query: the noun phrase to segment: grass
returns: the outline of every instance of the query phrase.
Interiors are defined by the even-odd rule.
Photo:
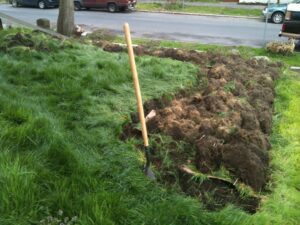
[[[181,4],[165,5],[161,3],[141,3],[137,4],[137,9],[140,10],[162,11],[182,12],[189,13],[210,14],[226,15],[241,16],[250,16],[257,17],[261,16],[261,10],[257,9],[250,9],[228,8],[224,7],[202,6],[185,6],[183,9]]]
[[[265,203],[261,213],[263,215],[268,215],[273,214],[272,222],[275,224],[282,220],[282,224],[297,224],[300,220],[300,198],[299,191],[300,177],[299,173],[300,147],[300,143],[299,139],[300,135],[300,120],[299,116],[300,110],[299,106],[300,102],[300,80],[298,75],[286,71],[282,78],[277,83],[276,90],[277,96],[275,104],[275,109],[276,113],[274,117],[273,133],[271,139],[273,145],[273,149],[271,153],[272,162],[271,163],[271,167],[273,170],[271,177],[274,182],[271,188],[273,192],[269,199]]]
[[[271,141],[273,145],[271,166],[272,174],[270,185],[271,193],[265,194],[260,211],[252,216],[230,206],[218,212],[206,212],[198,201],[150,181],[142,174],[143,156],[133,142],[124,143],[119,140],[122,125],[129,120],[129,114],[136,111],[136,107],[127,55],[123,53],[111,54],[94,47],[69,41],[62,43],[41,34],[30,34],[35,43],[32,47],[16,46],[16,42],[8,42],[18,30],[0,31],[0,203],[0,225],[27,225],[38,224],[49,215],[57,218],[61,209],[66,217],[78,217],[78,224],[87,225],[111,224],[178,225],[215,224],[260,225],[279,224],[296,225],[300,219],[299,210],[300,200],[298,187],[300,180],[299,169],[300,145],[299,140],[300,122],[299,117],[300,91],[300,78],[285,68],[285,73],[277,83],[273,132]],[[191,64],[165,59],[144,56],[136,58],[144,100],[175,92],[182,88],[188,88],[194,86],[197,67]],[[173,42],[159,42],[160,46],[173,46],[206,50],[214,47]],[[275,60],[281,60],[290,65],[300,64],[299,55],[285,56],[267,55]],[[243,47],[238,50],[246,56],[268,54],[262,49],[252,49]],[[219,47],[218,50],[226,53],[230,48]],[[168,154],[164,159],[168,162]]]
[[[174,222],[180,224],[182,220],[193,221],[194,217],[189,217],[187,212],[194,214],[200,210],[196,201],[176,194],[171,194],[147,180],[141,172],[142,160],[141,153],[133,145],[120,142],[118,136],[121,131],[122,124],[128,121],[129,113],[135,111],[136,106],[127,54],[109,54],[93,47],[67,42],[63,44],[55,40],[49,40],[43,35],[34,35],[34,47],[12,46],[15,42],[8,42],[16,31],[1,31],[0,36],[1,49],[0,66],[1,93],[0,98],[0,162],[0,224],[36,224],[49,214],[54,215],[61,209],[67,217],[78,216],[81,224],[142,224],[151,224],[152,218],[161,218],[158,224],[162,224]],[[168,60],[163,60],[150,57],[138,57],[137,62],[144,99],[156,97],[193,85],[197,69],[194,65]],[[172,208],[173,203],[181,206],[177,209],[172,209],[173,216],[165,218],[161,211]]]

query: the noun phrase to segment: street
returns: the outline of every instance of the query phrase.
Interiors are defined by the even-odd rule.
[[[265,25],[262,21],[251,19],[224,17],[205,16],[183,15],[179,15],[155,13],[138,12],[116,13],[109,13],[105,11],[92,10],[88,11],[82,11],[75,12],[75,20],[76,24],[82,24],[97,28],[106,28],[114,30],[120,33],[122,32],[122,26],[124,22],[128,22],[131,27],[133,37],[145,37],[155,39],[173,40],[180,41],[194,42],[206,44],[215,44],[239,46],[246,46],[259,47],[264,46],[264,29]],[[49,19],[55,25],[58,14],[58,9],[50,9],[42,10],[34,8],[15,8],[3,3],[0,7],[0,11],[9,15],[33,24],[35,24],[36,19],[41,18],[45,18]],[[279,40],[278,34],[282,25],[271,24],[267,24],[266,41]]]

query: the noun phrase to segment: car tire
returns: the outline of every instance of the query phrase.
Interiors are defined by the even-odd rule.
[[[81,4],[78,2],[74,2],[74,10],[76,11],[80,11],[81,9]]]
[[[277,12],[273,13],[271,18],[273,23],[278,24],[279,24],[283,23],[284,19],[284,14],[281,12]]]
[[[109,3],[107,6],[108,11],[112,13],[117,11],[117,7],[115,3]]]
[[[18,2],[16,1],[18,0],[12,0],[11,5],[12,3],[12,7],[19,7],[20,6]]]
[[[44,0],[40,0],[39,2],[38,0],[38,8],[42,9],[46,9],[47,5],[46,7],[46,4]]]

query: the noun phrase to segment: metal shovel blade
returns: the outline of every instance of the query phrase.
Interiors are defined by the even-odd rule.
[[[145,155],[146,159],[146,163],[144,167],[144,173],[148,178],[152,180],[156,180],[156,179],[155,175],[151,169],[151,151],[149,147],[148,146],[144,148]]]

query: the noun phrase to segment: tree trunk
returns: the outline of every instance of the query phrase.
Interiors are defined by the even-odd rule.
[[[73,0],[60,0],[59,9],[59,14],[57,24],[57,31],[62,34],[67,36],[71,36],[74,30],[74,5]]]
[[[1,18],[0,19],[0,30],[3,30],[3,26]]]

